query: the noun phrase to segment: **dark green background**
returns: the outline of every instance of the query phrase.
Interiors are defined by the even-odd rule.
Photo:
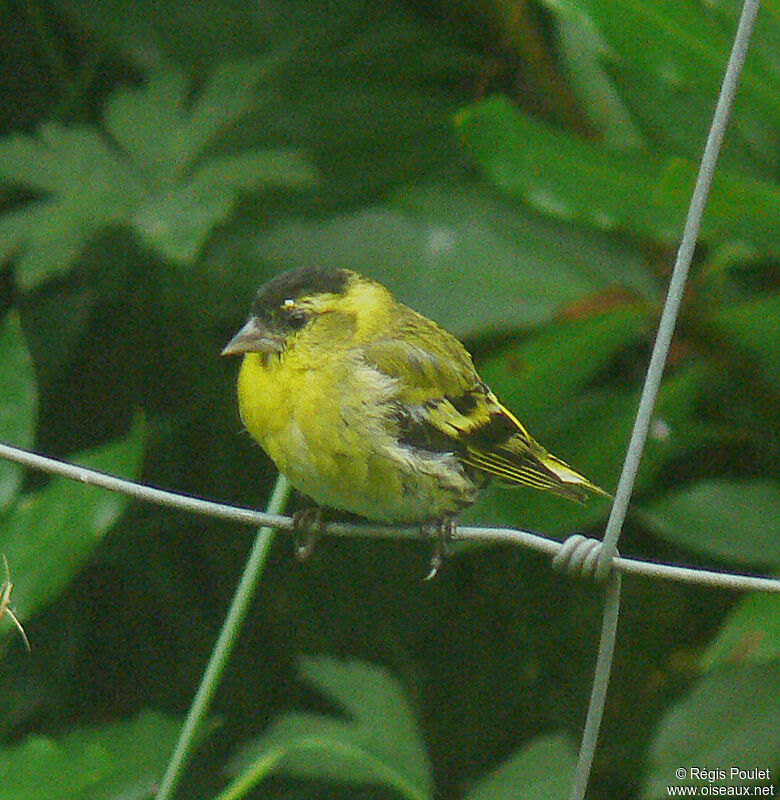
[[[283,269],[305,265],[346,266],[380,279],[406,301],[465,339],[485,379],[542,442],[609,490],[616,484],[698,161],[736,23],[737,3],[577,0],[567,4],[461,0],[457,2],[167,2],[6,0],[0,7],[0,95],[0,439],[169,489],[241,505],[264,507],[274,482],[274,467],[241,429],[233,391],[237,362],[219,360],[219,351],[243,320],[257,285]],[[408,541],[323,540],[309,562],[296,563],[288,539],[279,537],[216,702],[212,726],[184,779],[180,798],[214,798],[237,769],[235,757],[291,710],[340,715],[302,658],[321,657],[325,676],[354,659],[380,666],[417,721],[416,745],[429,758],[428,797],[564,797],[560,787],[528,789],[532,765],[567,776],[585,713],[600,620],[600,589],[554,574],[545,559],[513,547],[470,547],[450,558],[437,581],[423,583],[429,547]],[[248,528],[135,503],[0,464],[0,544],[15,583],[12,602],[33,644],[29,655],[5,619],[0,655],[0,798],[145,798],[161,770],[209,654],[253,538]],[[704,226],[620,552],[642,558],[772,575],[780,566],[778,427],[780,391],[779,256],[780,10],[768,3],[762,11]],[[663,797],[678,765],[780,769],[780,730],[775,699],[780,678],[780,605],[774,599],[632,579],[626,581],[615,664],[589,798]],[[580,506],[525,490],[490,488],[468,521],[525,528],[559,538],[578,531],[600,535],[608,507],[603,501]],[[338,775],[326,758],[303,769],[290,763],[250,797],[391,797],[395,793],[354,765]],[[504,761],[548,734],[561,737],[564,765],[532,750],[522,768],[475,787]],[[278,724],[258,746],[293,735]]]

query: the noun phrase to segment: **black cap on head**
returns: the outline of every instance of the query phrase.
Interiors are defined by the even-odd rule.
[[[252,313],[260,315],[263,310],[278,308],[288,299],[296,299],[303,296],[325,293],[341,294],[345,290],[350,278],[350,272],[346,270],[320,267],[307,267],[287,271],[275,277],[260,287],[252,305]]]

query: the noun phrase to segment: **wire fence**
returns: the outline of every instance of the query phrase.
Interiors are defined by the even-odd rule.
[[[156,488],[5,444],[0,442],[0,458],[43,472],[122,494],[143,501],[190,513],[199,514],[237,523],[291,532],[295,527],[294,518],[274,511],[264,511],[230,505]],[[735,591],[760,591],[780,593],[780,579],[730,573],[640,560],[615,556],[611,564],[619,573],[652,579],[676,581]],[[518,545],[554,558],[556,566],[563,570],[586,554],[582,547],[577,547],[577,553],[571,556],[572,545],[584,540],[592,548],[601,548],[602,542],[576,535],[562,543],[525,530],[476,526],[459,526],[452,533],[455,540]],[[343,537],[383,538],[387,537],[417,539],[421,536],[419,526],[400,526],[366,523],[360,524],[332,522],[321,525],[324,535]]]
[[[608,578],[649,431],[661,381],[675,329],[692,259],[723,139],[728,125],[759,7],[759,0],[745,0],[699,168],[686,219],[683,235],[675,263],[630,440],[594,574],[598,578]],[[607,688],[612,668],[620,602],[620,574],[612,572],[605,600],[601,634],[591,693],[570,800],[583,800],[586,793],[606,699]]]
[[[522,530],[485,527],[459,527],[452,533],[455,539],[515,544],[552,556],[554,568],[590,577],[605,584],[602,626],[592,688],[569,800],[583,800],[586,793],[604,709],[616,638],[623,574],[702,585],[728,590],[749,590],[780,593],[780,579],[728,573],[625,558],[617,555],[617,547],[645,445],[705,207],[760,4],[759,0],[745,0],[700,165],[699,170],[624,463],[602,542],[576,534],[562,543]],[[280,514],[290,490],[286,480],[280,475],[266,512],[222,504],[147,486],[0,443],[0,458],[31,468],[181,511],[212,516],[260,528],[248,560],[157,795],[157,800],[170,800],[178,784],[250,604],[276,530],[293,531],[294,518]],[[420,537],[419,526],[331,523],[321,526],[324,534],[351,537]]]

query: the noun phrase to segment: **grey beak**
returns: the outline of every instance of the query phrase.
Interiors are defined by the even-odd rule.
[[[239,355],[252,352],[265,353],[280,353],[284,348],[283,339],[271,333],[255,316],[251,316],[245,325],[238,331],[221,352],[221,356],[232,355]]]

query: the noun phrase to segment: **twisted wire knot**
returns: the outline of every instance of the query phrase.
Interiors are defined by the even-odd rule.
[[[581,534],[574,534],[566,539],[557,553],[552,560],[552,567],[557,571],[577,577],[595,579],[597,566],[604,542],[594,538],[586,537]]]

